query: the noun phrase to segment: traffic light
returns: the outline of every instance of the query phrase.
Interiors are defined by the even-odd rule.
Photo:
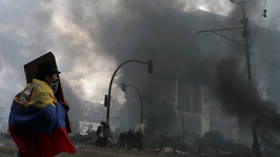
[[[148,68],[148,72],[151,74],[153,74],[153,64],[151,60],[148,60],[147,64]]]
[[[108,95],[105,95],[104,104],[105,107],[108,107],[109,105],[109,103],[110,99],[109,101],[110,97],[109,99]]]

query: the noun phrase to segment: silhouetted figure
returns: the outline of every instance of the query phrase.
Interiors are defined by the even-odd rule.
[[[105,146],[107,146],[110,142],[111,144],[112,136],[110,126],[109,126],[105,121],[103,125],[103,129],[105,140]]]
[[[141,131],[137,131],[135,134],[135,139],[136,147],[138,150],[142,150],[143,148],[143,133],[142,135]]]
[[[96,146],[105,147],[106,145],[105,129],[106,123],[104,121],[101,121],[99,126],[98,127],[96,132],[97,136],[97,140],[95,144]]]
[[[127,141],[128,149],[130,149],[134,147],[134,134],[132,130],[133,129],[129,129],[129,131],[127,133]]]
[[[127,146],[127,132],[122,132],[121,134],[120,132],[119,139],[119,143],[121,148],[126,148]]]

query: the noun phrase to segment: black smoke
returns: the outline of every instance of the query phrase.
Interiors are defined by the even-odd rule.
[[[217,52],[214,50],[201,51],[199,40],[200,40],[195,32],[202,28],[201,22],[214,25],[215,23],[199,14],[195,15],[191,13],[184,13],[184,7],[196,2],[190,2],[162,0],[142,1],[120,0],[115,12],[106,14],[97,14],[97,21],[93,18],[87,17],[81,18],[82,12],[73,17],[75,22],[80,24],[84,28],[90,30],[91,36],[97,43],[99,51],[108,56],[113,56],[119,64],[129,59],[152,60],[154,65],[154,75],[147,74],[146,65],[140,65],[136,63],[131,63],[122,68],[121,75],[116,82],[119,83],[123,82],[133,84],[140,88],[144,97],[144,120],[148,128],[157,131],[168,130],[176,124],[175,108],[174,110],[167,107],[174,105],[174,84],[176,79],[187,84],[193,84],[196,86],[212,84],[215,74],[215,67],[220,57],[227,54],[222,54],[217,57]],[[132,113],[128,120],[137,123],[139,119],[135,114],[139,114],[139,103],[137,103],[137,98],[126,95],[127,102],[128,106],[133,106]],[[97,24],[95,32],[88,28],[89,24]],[[80,10],[84,7],[80,5],[73,5],[73,10]],[[95,6],[99,1],[87,4],[100,11]],[[212,40],[218,42],[215,36]],[[202,37],[204,41],[208,40]]]
[[[174,121],[176,121],[174,109],[164,106],[170,106],[174,104],[174,84],[175,80],[196,86],[205,85],[213,89],[217,89],[222,102],[240,102],[234,99],[242,98],[242,105],[250,103],[248,108],[254,107],[251,103],[256,104],[256,116],[262,108],[261,103],[265,106],[274,106],[260,98],[256,86],[246,90],[246,69],[243,58],[245,54],[243,48],[237,48],[226,41],[213,35],[197,36],[196,32],[201,29],[218,28],[222,26],[231,26],[239,25],[240,9],[237,5],[230,16],[233,18],[228,21],[219,16],[215,18],[212,13],[198,12],[189,13],[183,12],[184,8],[193,8],[197,5],[195,1],[167,0],[152,0],[148,1],[128,0],[119,0],[115,7],[110,6],[106,7],[102,6],[105,1],[99,0],[78,2],[69,0],[64,7],[68,11],[65,17],[84,31],[89,34],[88,43],[72,42],[78,37],[56,32],[52,28],[54,15],[50,9],[42,7],[58,1],[48,1],[44,3],[39,2],[31,5],[32,2],[26,3],[15,3],[11,9],[8,3],[2,3],[6,9],[1,10],[1,21],[14,24],[5,31],[1,31],[1,57],[8,60],[8,64],[1,59],[1,64],[16,69],[13,74],[21,72],[22,76],[16,75],[16,81],[23,85],[25,81],[18,81],[25,76],[22,72],[22,65],[54,47],[59,51],[58,56],[63,57],[61,65],[65,66],[68,72],[78,65],[84,64],[91,67],[86,72],[93,73],[103,68],[93,64],[102,59],[92,53],[94,52],[100,56],[113,57],[118,64],[128,59],[152,60],[155,68],[153,75],[146,75],[146,65],[130,64],[123,68],[116,83],[132,83],[138,86],[143,93],[145,107],[145,121],[151,129],[159,130],[173,126]],[[246,115],[254,112],[241,110],[230,106],[225,106],[225,110],[235,116],[250,120]],[[261,12],[262,1],[252,1],[247,15],[257,17]],[[221,3],[209,3],[205,3],[211,11],[225,8]],[[139,113],[139,107],[135,97],[130,97],[126,94],[127,103],[134,102],[134,111]],[[237,38],[241,43],[240,31],[229,35]],[[238,55],[237,61],[229,61],[223,59]],[[236,71],[232,73],[222,68],[223,64]],[[89,43],[96,44],[96,49],[88,48]],[[263,35],[261,42],[266,42],[267,36]],[[82,103],[72,100],[79,107]],[[249,99],[239,93],[248,94]],[[236,83],[229,79],[236,78]],[[233,68],[240,63],[242,67],[238,67]],[[263,111],[271,111],[268,107]],[[255,35],[253,31],[252,41]],[[217,83],[216,79],[222,81]],[[36,9],[31,10],[31,6]],[[229,84],[224,83],[229,80]],[[19,30],[17,26],[21,26]]]
[[[244,66],[241,62],[242,59],[234,58],[229,58],[220,62],[219,66],[217,68],[217,84],[216,89],[217,95],[223,105],[223,109],[228,113],[238,118],[240,123],[246,123],[251,125],[254,121],[262,119],[261,117],[272,113],[276,113],[277,109],[276,105],[270,102],[265,100],[260,94],[254,83],[249,80],[246,69],[244,71]]]
[[[239,129],[246,128],[252,129],[254,126],[258,130],[261,141],[271,148],[279,149],[279,142],[280,116],[278,112],[279,105],[275,102],[272,101],[267,98],[266,93],[270,96],[270,89],[262,89],[258,83],[262,83],[265,82],[269,87],[273,84],[271,76],[273,70],[268,62],[265,62],[261,59],[265,58],[270,61],[272,57],[271,53],[276,52],[278,48],[275,45],[268,48],[267,45],[273,44],[275,36],[270,37],[265,39],[265,34],[273,33],[273,30],[266,30],[260,26],[262,19],[260,19],[263,5],[266,1],[257,1],[257,0],[250,3],[246,3],[245,8],[245,12],[250,21],[249,29],[250,31],[249,46],[250,50],[249,55],[251,63],[252,80],[248,80],[248,71],[247,62],[245,59],[245,48],[238,50],[239,49],[230,50],[236,55],[231,57],[230,56],[220,61],[217,67],[217,79],[215,89],[215,91],[225,113],[237,118],[239,125]],[[231,18],[230,23],[236,23],[236,19],[241,18],[241,7],[237,5],[231,14]],[[236,38],[238,35],[231,34],[231,36]],[[243,39],[241,38],[240,42],[242,43]],[[264,54],[261,52],[268,52]],[[275,140],[272,142],[273,137]],[[253,57],[259,57],[256,59]]]

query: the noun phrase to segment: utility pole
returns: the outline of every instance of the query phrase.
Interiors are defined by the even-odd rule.
[[[245,6],[245,2],[243,2],[241,3],[241,7],[242,15],[241,24],[243,24],[242,38],[244,39],[244,43],[246,52],[247,66],[249,84],[249,88],[252,88],[253,83],[252,78],[251,68],[250,59],[250,52],[249,41],[250,33],[248,27],[249,20],[246,16]],[[253,140],[252,145],[252,150],[253,156],[258,157],[262,157],[260,147],[258,139],[258,133],[257,128],[255,122],[256,121],[253,121],[252,132],[252,136]]]
[[[246,16],[245,6],[245,2],[243,2],[241,3],[241,7],[242,15],[241,24],[243,24],[242,38],[244,39],[244,43],[246,52],[247,66],[249,84],[249,88],[252,88],[253,83],[252,78],[251,68],[250,59],[250,52],[249,41],[250,33],[248,27],[249,20]],[[260,147],[258,139],[258,133],[257,128],[255,122],[256,121],[253,121],[252,132],[252,140],[253,138],[252,146],[252,150],[253,156],[258,157],[262,157]]]
[[[242,17],[240,20],[242,27],[222,28],[223,29],[208,30],[198,31],[197,33],[198,35],[202,33],[211,32],[219,36],[236,44],[245,48],[246,57],[247,67],[248,78],[249,84],[249,88],[252,88],[253,84],[251,68],[250,59],[250,51],[249,42],[250,32],[248,27],[249,23],[249,21],[248,17],[246,17],[245,3],[247,3],[245,1],[241,1],[240,3],[242,15]],[[254,157],[262,157],[259,143],[258,138],[258,134],[257,127],[255,123],[255,121],[253,121],[252,132],[252,152]],[[220,31],[225,31],[240,30],[238,29],[242,29],[242,34],[241,32],[242,37],[244,40],[244,44],[242,44],[235,40],[218,33]]]
[[[249,42],[248,44],[249,40],[250,34],[248,27],[249,20],[246,16],[245,7],[245,2],[242,2],[241,5],[242,17],[240,21],[243,26],[242,35],[243,40],[244,38],[244,43],[246,54],[247,65],[248,79],[250,84],[252,85],[253,81],[252,80],[251,68],[250,59],[250,55]]]

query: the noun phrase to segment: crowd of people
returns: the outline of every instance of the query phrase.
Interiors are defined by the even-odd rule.
[[[118,144],[119,147],[123,149],[136,149],[140,150],[143,149],[143,133],[139,130],[135,130],[129,129],[128,131],[122,132],[116,137],[115,144]],[[113,143],[113,138],[110,127],[106,122],[102,121],[101,122],[97,129],[95,134],[97,138],[96,137],[95,145],[99,147],[106,147]]]
[[[128,130],[128,131],[120,133],[119,138],[119,146],[122,148],[126,149],[130,149],[135,148],[139,150],[143,149],[143,133],[142,133],[139,131],[135,131],[131,129]]]

